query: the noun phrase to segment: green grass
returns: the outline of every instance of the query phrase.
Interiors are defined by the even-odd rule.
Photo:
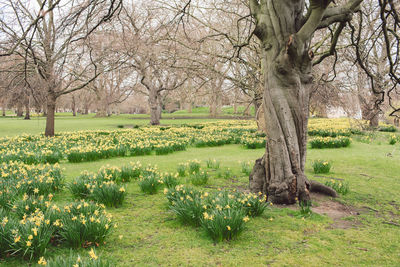
[[[124,125],[124,127],[131,127],[135,125],[149,125],[150,120],[148,115],[132,115],[128,114],[114,115],[110,117],[96,118],[94,114],[73,116],[69,114],[57,114],[55,121],[55,132],[89,130],[95,130],[99,129],[104,130],[114,130],[118,129],[118,125]],[[32,116],[31,120],[24,120],[23,118],[9,117],[0,117],[0,137],[9,136],[16,136],[24,133],[35,134],[44,133],[47,118],[43,117]],[[201,123],[207,121],[214,121],[217,119],[168,119],[171,114],[164,114],[165,119],[161,119],[161,124],[171,124],[171,125],[191,123]]]
[[[158,194],[150,195],[142,193],[136,181],[127,184],[125,203],[119,208],[107,208],[119,226],[111,235],[106,244],[96,250],[97,254],[119,266],[248,266],[296,266],[399,266],[400,240],[400,227],[384,224],[389,221],[399,223],[400,213],[400,148],[398,144],[392,146],[378,139],[370,144],[354,141],[349,148],[331,149],[309,149],[306,167],[307,177],[323,182],[327,180],[320,174],[313,174],[312,161],[322,159],[332,162],[331,172],[325,176],[344,179],[349,182],[350,192],[337,200],[360,212],[360,215],[349,216],[347,220],[353,221],[357,227],[346,229],[331,228],[332,220],[325,216],[313,214],[303,220],[299,212],[288,208],[270,208],[260,217],[251,219],[247,224],[247,228],[236,240],[214,244],[201,229],[182,225],[167,208],[167,201],[161,190]],[[116,158],[86,163],[62,163],[67,182],[71,181],[84,170],[95,172],[102,166],[107,164],[120,167],[132,161],[141,161],[143,166],[155,163],[161,171],[175,172],[178,164],[193,159],[202,160],[202,169],[206,170],[206,161],[211,158],[220,162],[220,172],[231,168],[232,178],[217,177],[217,171],[209,170],[210,176],[206,189],[199,185],[198,189],[213,190],[219,187],[246,189],[248,185],[248,177],[241,172],[241,166],[238,162],[254,161],[264,153],[263,149],[247,150],[238,145],[227,145],[220,147],[194,148],[167,155],[155,155],[125,158]],[[70,130],[112,127],[123,122],[130,121],[129,116],[122,115],[103,119],[86,120],[82,118],[58,117],[56,123],[59,131],[64,127]],[[9,131],[9,135],[19,134],[15,129],[25,129],[31,133],[35,132],[33,127],[28,129],[21,125],[24,121],[3,118],[0,122],[1,135],[6,129],[6,119],[16,125]],[[28,266],[25,262],[12,258],[0,262],[0,266]],[[73,196],[65,189],[54,198],[59,203],[71,201]],[[58,255],[69,255],[69,249],[51,247],[46,257]],[[78,249],[77,253],[87,256],[89,249]],[[185,182],[186,178],[178,178],[181,182]],[[386,140],[385,134],[381,139]]]

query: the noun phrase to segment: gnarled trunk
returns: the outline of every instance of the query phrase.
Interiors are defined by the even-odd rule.
[[[300,30],[300,21],[304,5],[303,1],[295,2],[268,1],[264,2],[251,1],[252,12],[257,20],[256,34],[262,45],[262,53],[263,93],[263,99],[262,103],[266,128],[266,152],[262,159],[257,160],[250,178],[250,189],[254,192],[260,191],[266,194],[270,202],[277,203],[293,204],[297,201],[310,201],[309,189],[311,185],[305,174],[306,149],[307,141],[307,127],[309,108],[310,86],[312,79],[311,71],[313,54],[309,52],[310,39],[323,13],[325,6],[313,6],[314,15],[310,19],[310,24],[305,24]]]
[[[50,137],[54,136],[55,128],[55,117],[56,103],[56,99],[57,99],[56,95],[52,92],[53,93],[49,93],[47,97],[47,104],[46,108],[47,112],[46,123],[45,136]]]
[[[278,54],[273,51],[265,50],[263,57],[263,65],[265,69],[264,75],[265,83],[263,102],[264,115],[267,128],[267,133],[266,152],[264,157],[265,177],[263,188],[263,192],[267,194],[271,202],[278,203],[295,203],[296,199],[309,200],[309,183],[304,173],[306,154],[309,90],[311,62],[307,54],[294,55],[290,55],[285,47]]]

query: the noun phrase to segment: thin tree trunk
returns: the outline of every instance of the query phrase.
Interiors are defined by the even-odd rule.
[[[76,116],[76,105],[75,96],[72,96],[72,108],[73,116]]]
[[[192,113],[192,103],[190,100],[187,104],[187,111],[188,113]]]
[[[161,112],[160,103],[158,98],[160,97],[159,94],[156,89],[152,89],[149,93],[149,97],[150,115],[150,125],[159,125],[160,123]]]
[[[47,115],[47,104],[44,104],[43,107],[43,116],[46,117]]]
[[[3,104],[2,109],[2,116],[5,117],[6,115],[6,108],[5,104]]]
[[[17,106],[17,117],[23,117],[23,108],[21,103],[18,103]]]
[[[56,100],[57,98],[54,93],[49,93],[48,97],[47,98],[47,112],[46,123],[45,136],[50,137],[54,136],[55,128],[55,118],[56,104]]]
[[[217,105],[218,97],[214,90],[211,95],[210,106],[210,117],[212,118],[216,118],[217,116]]]
[[[379,113],[375,113],[375,114],[369,121],[369,123],[370,127],[375,128],[377,128],[379,125]]]
[[[25,103],[25,113],[26,111],[24,119],[26,120],[30,120],[30,108],[29,97]]]

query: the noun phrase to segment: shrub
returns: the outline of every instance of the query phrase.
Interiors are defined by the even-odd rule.
[[[220,162],[215,159],[211,160],[212,159],[208,159],[206,162],[207,168],[212,169],[219,169],[220,167]]]
[[[195,185],[203,185],[207,183],[208,181],[209,176],[207,172],[203,171],[199,172],[194,172],[194,173],[190,175],[189,179],[192,184]]]
[[[188,162],[188,169],[189,173],[194,174],[192,173],[196,173],[200,171],[200,161],[196,160],[192,160]]]
[[[126,165],[121,168],[121,178],[122,182],[131,182],[129,181],[133,178],[135,179],[139,177],[142,171],[142,168],[140,162],[132,163],[132,162],[128,165]]]
[[[336,181],[333,179],[330,180],[325,182],[325,186],[326,185],[332,188],[338,193],[343,194],[341,195],[346,195],[349,191],[349,186],[348,182],[343,181],[339,180],[340,181]]]
[[[242,232],[244,228],[245,223],[248,219],[242,209],[226,208],[219,208],[221,209],[206,210],[203,214],[201,221],[201,226],[205,231],[215,242],[219,242],[225,240],[231,240]]]
[[[67,186],[74,197],[79,199],[83,199],[89,196],[91,192],[91,190],[95,187],[97,182],[96,179],[96,175],[92,173],[85,171],[84,171],[71,183]]]
[[[380,126],[379,131],[384,132],[397,132],[397,128],[395,126],[391,125],[387,125],[383,126]]]
[[[210,237],[217,242],[224,240],[230,240],[239,234],[244,229],[244,223],[250,219],[247,215],[254,216],[258,216],[262,214],[267,207],[266,198],[264,195],[247,194],[225,191],[220,191],[214,194],[202,193],[187,186],[179,185],[172,189],[163,189],[169,202],[169,208],[176,214],[179,219],[184,223],[196,226],[202,226]]]
[[[178,174],[173,175],[172,173],[166,173],[162,175],[162,180],[164,185],[168,188],[175,188],[179,183],[177,179]]]
[[[111,219],[111,215],[107,213],[101,205],[82,200],[66,206],[65,207],[60,220],[52,224],[59,226],[58,233],[61,239],[61,241],[66,243],[72,247],[76,247],[102,244],[110,232],[113,226]]]
[[[252,170],[251,163],[249,162],[241,162],[241,172],[246,175],[249,176]]]
[[[224,178],[227,179],[231,178],[232,176],[232,172],[230,168],[226,168],[228,169],[224,170],[223,175]]]
[[[51,238],[54,232],[54,228],[47,219],[46,221],[44,215],[40,210],[29,216],[24,218],[17,224],[17,228],[12,230],[11,241],[11,253],[21,255],[26,258],[31,259],[43,255],[45,251],[49,244]]]
[[[142,191],[143,192],[149,194],[156,194],[161,186],[162,185],[161,181],[162,182],[157,175],[153,174],[154,175],[147,175],[143,177],[139,180],[139,186]]]
[[[246,215],[254,217],[260,216],[266,209],[268,207],[268,203],[266,201],[267,197],[261,193],[257,195],[252,193],[247,193],[249,194],[243,194],[239,200],[242,203],[244,211],[245,211]]]
[[[176,214],[179,220],[186,224],[197,226],[200,225],[200,219],[204,210],[201,197],[201,193],[193,189],[180,186],[178,186],[174,189],[167,189],[164,191],[167,195],[170,202],[169,209]]]
[[[26,194],[24,194],[23,199],[19,200],[15,202],[14,203],[12,210],[17,217],[21,218],[25,215],[29,215],[33,213],[37,210],[45,211],[51,204],[51,196],[50,198],[46,200],[43,195],[41,196],[29,196]]]
[[[83,161],[84,159],[84,154],[79,152],[72,152],[67,155],[67,160],[72,163],[78,163]]]
[[[315,138],[310,141],[311,147],[312,148],[333,148],[348,147],[351,143],[351,139],[348,137],[344,137],[341,136],[337,137],[319,137]]]
[[[116,207],[120,206],[125,198],[126,195],[125,188],[116,184],[112,181],[108,181],[98,185],[93,188],[93,191],[89,197],[99,203],[102,203],[107,206],[112,207]]]
[[[319,173],[329,173],[331,168],[331,163],[328,161],[320,160],[316,160],[315,162],[314,160],[312,167],[313,167],[314,173],[318,174]]]
[[[65,267],[69,266],[88,267],[111,267],[112,265],[108,261],[100,259],[100,257],[96,255],[96,253],[92,248],[89,252],[89,257],[82,257],[78,255],[74,255],[72,250],[67,258],[65,255],[59,256],[53,259],[51,259],[47,261],[43,257],[39,259],[38,264],[40,265],[44,265],[48,267]]]
[[[112,181],[121,182],[121,169],[117,167],[113,166],[106,165],[106,166],[101,167],[98,172],[96,179],[100,182],[101,181]]]
[[[178,174],[180,177],[184,177],[186,173],[187,166],[188,165],[184,163],[180,163],[179,165],[178,163],[177,170]]]
[[[299,201],[300,213],[303,216],[307,216],[307,217],[311,215],[312,214],[311,205],[311,201]]]
[[[391,135],[389,139],[389,144],[392,145],[396,144],[398,137],[397,139],[396,135]]]
[[[13,203],[15,199],[17,194],[16,190],[12,187],[10,187],[8,183],[4,183],[2,184],[0,184],[0,210],[1,208],[5,209],[9,209],[12,207],[12,203]]]
[[[248,149],[252,149],[265,148],[266,142],[266,138],[255,137],[251,137],[247,136],[248,137],[242,138],[241,143]]]
[[[12,244],[13,240],[11,240],[12,230],[17,228],[18,227],[18,223],[11,217],[9,213],[4,210],[0,208],[0,257],[2,257],[11,249],[10,244]]]

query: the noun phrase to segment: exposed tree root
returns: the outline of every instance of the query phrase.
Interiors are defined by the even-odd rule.
[[[338,197],[338,195],[336,191],[330,187],[327,186],[323,184],[313,180],[310,180],[310,187],[309,191],[312,192],[320,193],[326,195],[333,197]]]
[[[265,194],[268,194],[268,187],[269,185],[267,181],[266,173],[264,163],[265,165],[265,160],[263,156],[262,158],[256,160],[255,164],[251,173],[249,176],[249,183],[250,191],[255,193],[262,192]],[[310,201],[308,192],[314,192],[323,194],[329,196],[334,197],[338,197],[337,193],[334,189],[316,181],[310,179],[308,190],[304,191],[299,191],[298,196],[299,200]]]

